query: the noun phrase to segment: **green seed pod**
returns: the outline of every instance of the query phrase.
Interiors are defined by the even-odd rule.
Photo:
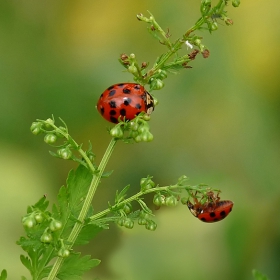
[[[121,217],[117,222],[118,225],[120,226],[124,226],[126,219],[127,218]]]
[[[128,68],[128,72],[133,73],[131,74],[136,74],[138,72],[136,66],[132,65],[131,64]]]
[[[155,90],[159,90],[163,88],[164,86],[164,82],[162,80],[158,79],[153,79],[150,84],[151,89]]]
[[[68,249],[64,248],[60,248],[58,252],[58,256],[62,258],[66,258],[69,257],[70,253],[70,251]]]
[[[125,227],[129,229],[132,229],[134,227],[134,223],[133,220],[132,220],[128,218],[127,218],[124,224]]]
[[[34,217],[32,216],[34,215],[29,215],[27,216],[26,216],[22,218],[22,222],[23,226],[30,229],[34,227],[37,223]]]
[[[39,214],[36,214],[34,218],[35,218],[36,222],[39,224],[43,222],[44,218],[42,214],[41,213],[37,213]]]
[[[72,155],[72,154],[71,150],[68,148],[61,148],[63,149],[59,149],[57,152],[58,155],[63,159],[70,159]]]
[[[122,128],[118,125],[117,125],[110,130],[110,135],[115,138],[122,138],[123,136],[123,132]]]
[[[41,131],[42,125],[42,123],[37,122],[33,122],[30,128],[31,132],[35,135],[37,135],[43,131]]]
[[[240,4],[240,0],[233,0],[232,3],[233,8],[234,7],[238,7]]]
[[[166,198],[166,206],[176,206],[178,202],[178,201],[174,196],[170,196]]]
[[[154,221],[151,220],[147,221],[147,222],[145,226],[147,230],[155,231],[157,227],[157,225]]]
[[[147,220],[144,218],[139,218],[138,220],[138,224],[141,225],[146,225],[147,224]]]
[[[211,26],[210,24],[211,31],[214,31],[218,29],[218,24],[215,20],[214,22],[212,22]]]
[[[153,136],[149,131],[141,134],[142,141],[147,142],[151,142],[153,140]]]
[[[127,214],[129,214],[132,210],[132,205],[130,203],[126,203],[123,207],[124,212]]]
[[[47,144],[54,144],[56,142],[57,138],[57,137],[56,135],[52,133],[49,133],[45,135],[44,140]]]
[[[153,201],[153,203],[157,206],[161,206],[165,204],[165,197],[162,195],[158,193],[156,194],[155,195]]]
[[[42,243],[50,243],[53,239],[52,235],[50,234],[52,233],[44,232],[41,237],[40,239]]]
[[[149,178],[142,178],[140,181],[141,190],[144,191],[145,191],[154,187],[155,185],[155,183],[150,179],[152,178],[147,177]]]
[[[49,227],[52,232],[59,230],[62,228],[62,223],[60,221],[56,220],[52,220],[50,223]]]

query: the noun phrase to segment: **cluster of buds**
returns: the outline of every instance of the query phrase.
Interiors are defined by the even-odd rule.
[[[132,139],[136,142],[149,142],[153,140],[153,136],[151,132],[150,131],[150,127],[147,121],[151,120],[149,115],[145,113],[141,113],[131,121],[127,122],[121,122],[114,126],[110,131],[110,135],[115,138],[120,139],[122,139],[126,141],[130,139]],[[126,130],[128,132],[128,136],[126,138],[125,134]]]

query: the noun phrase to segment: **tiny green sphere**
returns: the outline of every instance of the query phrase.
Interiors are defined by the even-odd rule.
[[[166,206],[176,206],[178,203],[178,199],[177,201],[176,197],[172,196],[168,196],[170,197],[167,197],[165,202]]]
[[[30,215],[26,217],[23,217],[22,222],[23,226],[30,229],[34,227],[37,224],[35,218],[33,216]]]
[[[125,227],[129,229],[132,229],[134,227],[134,223],[133,220],[132,220],[128,218],[127,218],[124,224]]]
[[[50,243],[53,239],[52,235],[50,233],[46,232],[44,232],[40,239],[42,243]]]
[[[57,137],[56,135],[52,133],[49,133],[45,135],[44,140],[47,144],[54,144],[56,142],[57,138]]]
[[[68,249],[64,248],[60,248],[58,252],[58,256],[62,258],[66,258],[69,257],[70,253],[70,251]]]
[[[70,159],[72,155],[72,153],[70,149],[68,148],[62,148],[58,150],[57,153],[62,159]]]
[[[50,230],[53,232],[61,229],[62,227],[62,223],[60,221],[56,220],[52,220],[49,226]]]
[[[154,221],[150,220],[146,223],[145,227],[146,229],[151,231],[155,231],[157,227],[157,225]]]

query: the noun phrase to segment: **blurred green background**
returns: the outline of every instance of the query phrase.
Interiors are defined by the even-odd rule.
[[[137,226],[132,230],[121,229],[112,224],[110,231],[101,232],[91,244],[83,248],[83,252],[102,260],[102,264],[83,279],[126,280],[192,279],[196,280],[213,279],[242,280],[252,279],[251,271],[254,267],[266,274],[272,279],[280,279],[280,225],[277,216],[280,199],[280,130],[280,103],[279,0],[261,1],[248,0],[242,2],[238,9],[229,6],[229,15],[235,23],[231,28],[220,23],[219,30],[211,35],[206,32],[201,33],[211,54],[207,60],[199,57],[192,63],[193,68],[168,77],[165,88],[156,94],[160,102],[153,115],[150,123],[154,138],[153,142],[127,146],[119,142],[107,169],[114,169],[113,175],[104,181],[98,190],[94,205],[95,209],[102,210],[113,197],[116,190],[131,184],[131,194],[138,190],[140,178],[150,174],[161,185],[173,184],[183,173],[190,178],[190,184],[206,183],[222,190],[222,198],[235,201],[234,210],[226,220],[215,224],[205,224],[194,218],[184,205],[171,209],[162,208],[157,214],[158,229],[154,233]],[[48,153],[49,148],[43,141],[42,136],[35,137],[28,129],[35,118],[48,119],[52,114],[65,120],[73,137],[79,142],[87,143],[89,138],[92,142],[94,151],[100,159],[110,139],[106,129],[110,125],[98,115],[95,107],[98,97],[107,87],[114,83],[132,81],[132,76],[124,72],[117,59],[121,53],[135,53],[140,61],[152,61],[166,49],[146,32],[146,25],[136,20],[136,14],[150,10],[165,29],[169,28],[173,39],[177,38],[198,19],[200,1],[175,1],[171,0],[135,1],[122,0],[82,1],[67,0],[27,1],[1,0],[0,5],[0,128],[0,163],[1,177],[0,220],[0,268],[8,269],[9,279],[19,279],[21,275],[29,275],[20,262],[19,255],[23,251],[14,243],[23,232],[21,221],[27,206],[34,203],[45,193],[53,203],[59,187],[64,184],[69,169],[75,168],[75,164],[53,158]]]

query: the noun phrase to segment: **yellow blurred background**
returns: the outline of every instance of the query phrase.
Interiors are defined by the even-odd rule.
[[[280,103],[279,0],[263,1],[243,0],[239,8],[228,7],[229,15],[235,23],[231,28],[220,23],[218,31],[211,35],[202,31],[203,43],[211,50],[209,59],[199,57],[191,65],[195,68],[182,71],[177,75],[169,75],[164,89],[155,93],[160,102],[153,115],[150,124],[155,141],[133,145],[118,144],[107,169],[114,169],[113,175],[101,183],[93,207],[98,210],[106,209],[108,200],[112,201],[116,190],[131,184],[130,195],[138,191],[140,178],[152,174],[156,182],[162,185],[173,184],[183,173],[190,178],[190,184],[206,183],[222,190],[222,199],[232,199],[235,204],[231,215],[221,223],[205,224],[194,218],[185,206],[180,205],[174,209],[161,208],[156,214],[157,230],[152,233],[137,225],[132,231],[112,225],[110,230],[101,232],[94,241],[82,249],[85,253],[102,260],[101,265],[86,275],[84,279],[121,280],[209,279],[246,280],[252,279],[251,272],[254,267],[274,279],[280,279],[280,225],[277,216],[280,199],[280,130]],[[1,189],[0,208],[0,269],[6,268],[10,279],[19,279],[21,275],[29,276],[27,270],[20,264],[19,255],[24,252],[15,243],[23,233],[21,218],[25,213],[27,205],[33,204],[45,193],[53,203],[60,186],[64,184],[69,169],[76,167],[74,163],[53,158],[48,153],[49,147],[43,141],[43,137],[31,135],[29,127],[36,118],[62,117],[68,125],[71,135],[80,143],[86,143],[90,139],[99,162],[110,139],[106,129],[110,124],[101,118],[95,108],[98,97],[110,85],[120,82],[132,82],[132,76],[124,72],[117,59],[121,53],[135,53],[140,61],[152,61],[166,49],[148,34],[145,23],[138,22],[135,15],[150,10],[164,29],[169,28],[174,41],[198,19],[200,1],[147,0],[139,1],[88,0],[78,1],[71,0],[27,1],[1,0],[0,5],[0,150]]]

